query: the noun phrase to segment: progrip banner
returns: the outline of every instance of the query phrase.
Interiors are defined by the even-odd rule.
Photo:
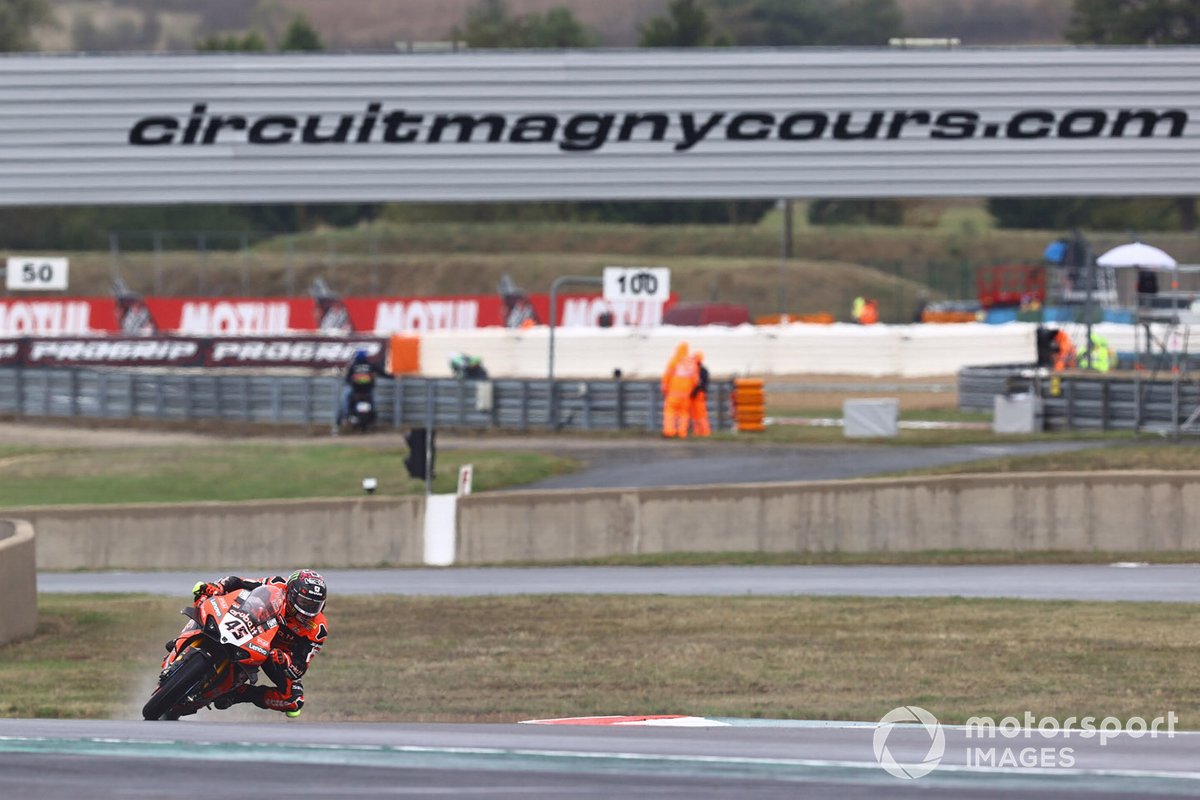
[[[108,336],[29,338],[0,341],[0,366],[53,367],[117,367],[144,366],[167,367],[298,367],[321,368],[345,366],[359,349],[365,351],[371,360],[382,364],[386,356],[387,340],[373,337],[335,337],[310,336],[261,337]]]
[[[522,295],[503,298],[492,295],[429,297],[207,298],[168,298],[129,296],[114,298],[95,297],[0,300],[0,336],[80,336],[117,333],[144,336],[167,333],[189,336],[274,336],[311,332],[383,336],[441,330],[460,330],[484,327],[515,327],[544,323],[549,317],[548,295]],[[615,326],[651,327],[661,323],[664,312],[674,301],[611,303],[598,296],[568,295],[559,298],[557,325],[564,327],[596,327],[607,313]]]

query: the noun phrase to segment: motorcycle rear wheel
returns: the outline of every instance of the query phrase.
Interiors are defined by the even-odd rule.
[[[169,716],[169,712],[205,678],[210,668],[209,662],[199,650],[191,649],[182,658],[182,663],[164,680],[160,683],[143,708],[143,717],[147,720],[158,720]]]

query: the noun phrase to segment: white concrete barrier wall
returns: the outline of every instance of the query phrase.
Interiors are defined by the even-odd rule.
[[[953,325],[861,326],[846,324],[820,325],[795,324],[778,326],[618,328],[604,329],[564,328],[556,330],[555,375],[566,378],[609,378],[616,368],[627,378],[657,378],[680,341],[705,354],[707,367],[715,377],[826,374],[915,377],[952,374],[964,366],[1033,362],[1036,357],[1036,325],[1021,323],[994,325],[970,323]],[[519,330],[491,328],[462,331],[435,331],[421,335],[420,355],[423,374],[433,377],[450,376],[449,358],[458,351],[480,356],[493,377],[544,378],[548,372],[548,328]]]

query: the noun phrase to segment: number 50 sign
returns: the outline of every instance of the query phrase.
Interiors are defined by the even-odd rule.
[[[11,257],[7,259],[6,284],[8,290],[65,290],[68,286],[68,259],[47,257]]]
[[[670,269],[661,267],[648,268],[634,267],[605,267],[603,274],[603,298],[611,302],[616,301],[646,300],[665,301],[669,299],[670,291]]]

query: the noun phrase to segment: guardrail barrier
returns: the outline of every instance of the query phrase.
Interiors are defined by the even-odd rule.
[[[994,395],[1034,392],[1041,399],[1044,430],[1123,430],[1160,433],[1175,436],[1200,433],[1200,379],[1186,373],[1121,372],[1117,373],[1055,372],[1030,365],[965,368],[959,372],[959,409],[971,411],[992,411]]]
[[[19,416],[175,420],[223,420],[280,424],[332,424],[342,382],[339,376],[274,375],[73,368],[0,368],[0,413]],[[598,430],[642,429],[653,432],[661,429],[662,397],[658,381],[602,380],[477,380],[405,378],[378,381],[375,394],[378,424],[385,427],[428,427],[428,409],[432,408],[433,428],[526,429],[535,428]],[[710,422],[714,430],[729,430],[734,426],[730,406],[732,383],[713,381],[708,397]]]

